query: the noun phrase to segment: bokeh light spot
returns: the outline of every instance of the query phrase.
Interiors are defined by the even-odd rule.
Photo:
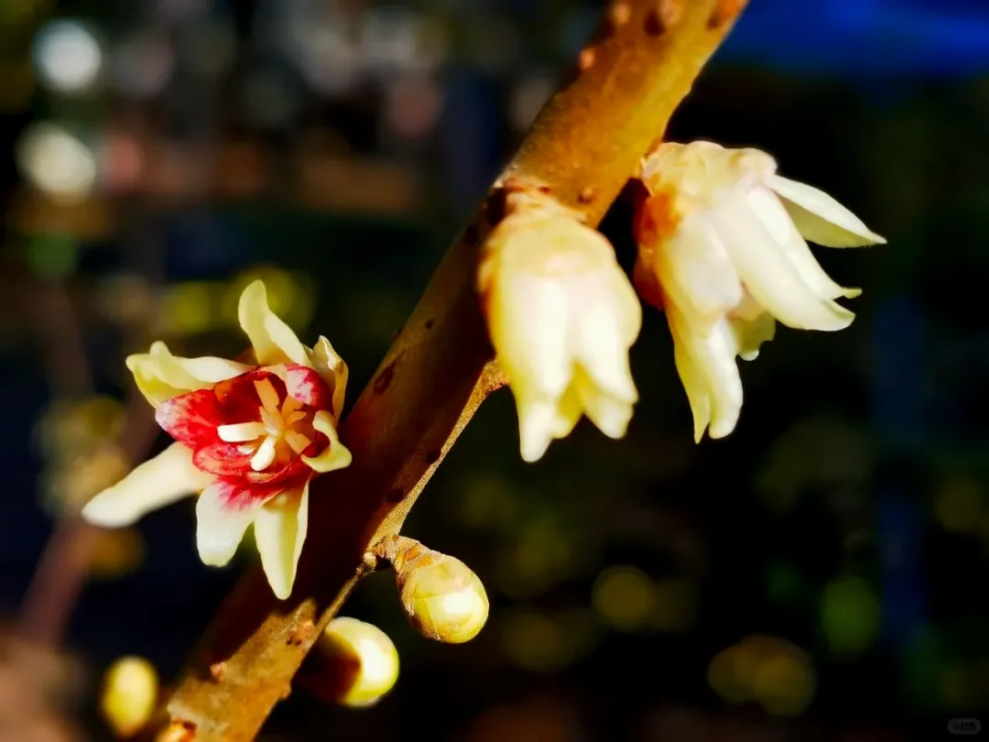
[[[77,202],[89,195],[97,178],[97,162],[93,151],[79,139],[60,126],[52,123],[39,123],[28,128],[17,144],[16,157],[20,170],[31,185],[53,199],[66,202]]]
[[[653,617],[657,604],[657,595],[656,586],[652,579],[636,567],[623,565],[608,568],[599,575],[593,587],[592,602],[595,610],[604,622],[621,631],[637,631],[647,626]]]
[[[574,658],[573,648],[568,640],[567,632],[557,623],[543,614],[526,610],[521,610],[507,616],[502,627],[502,641],[505,654],[512,663],[524,669],[535,672],[555,672],[567,666]]]
[[[869,648],[876,637],[880,624],[881,608],[878,598],[868,583],[863,579],[856,577],[844,577],[830,582],[824,589],[821,601],[820,616],[821,624],[832,652],[840,656],[859,654]]]
[[[70,18],[51,22],[39,31],[35,39],[33,53],[35,66],[39,77],[43,84],[53,90],[64,93],[80,93],[91,89],[98,80],[103,62],[103,54],[94,33],[85,25]]]
[[[937,519],[946,530],[955,533],[970,533],[978,529],[982,512],[982,496],[981,489],[977,482],[967,477],[954,477],[943,483],[935,498],[934,508]]]
[[[203,333],[213,328],[218,324],[222,288],[208,282],[183,282],[172,285],[163,293],[160,309],[160,326],[163,332],[184,335]]]

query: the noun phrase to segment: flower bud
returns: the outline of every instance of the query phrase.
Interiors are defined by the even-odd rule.
[[[415,628],[427,638],[448,643],[464,643],[474,638],[484,626],[488,617],[489,605],[485,589],[477,575],[458,559],[427,548],[417,541],[395,536],[391,561],[395,570],[401,601],[407,616]]]
[[[158,678],[154,666],[142,657],[130,656],[119,659],[110,666],[104,675],[103,689],[100,700],[100,708],[102,715],[117,737],[122,738],[132,737],[147,723],[154,711],[158,690]]]
[[[391,690],[397,680],[399,672],[399,658],[395,646],[386,634],[373,625],[348,617],[340,617],[331,621],[317,643],[326,660],[319,674],[309,681],[308,687],[325,700],[351,707],[367,707],[376,703]]]

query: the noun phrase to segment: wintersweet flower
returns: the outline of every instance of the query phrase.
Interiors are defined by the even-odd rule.
[[[248,527],[252,524],[263,567],[274,594],[282,600],[290,595],[307,528],[309,483],[314,475],[349,466],[351,455],[338,439],[337,431],[347,382],[348,368],[323,336],[312,349],[303,345],[289,327],[269,309],[264,283],[256,280],[241,293],[239,321],[252,344],[250,363],[211,357],[186,359],[172,355],[164,343],[154,342],[149,353],[130,356],[126,361],[141,392],[156,409],[156,422],[177,441],[159,455],[135,469],[120,482],[96,495],[81,511],[85,520],[106,527],[128,526],[147,513],[193,493],[200,493],[197,503],[197,547],[204,564],[223,567],[231,560]]]
[[[492,343],[515,398],[519,419],[521,456],[530,463],[541,458],[552,440],[568,436],[583,412],[607,436],[620,439],[625,433],[638,395],[629,369],[628,352],[641,327],[641,306],[629,281],[617,263],[612,246],[603,235],[581,223],[577,216],[551,201],[541,201],[519,195],[509,202],[508,214],[491,233],[482,250],[478,285]]]
[[[708,428],[711,438],[725,437],[736,427],[744,395],[735,358],[756,359],[762,343],[774,337],[776,319],[791,328],[830,331],[843,329],[853,321],[854,314],[833,300],[858,296],[860,290],[841,287],[828,277],[812,255],[805,239],[827,247],[858,247],[886,242],[843,206],[822,191],[777,175],[775,159],[756,149],[727,149],[707,141],[688,144],[665,143],[643,161],[641,177],[650,195],[639,207],[635,230],[640,254],[632,277],[646,301],[665,309],[675,346],[675,361],[692,409],[697,442]]]

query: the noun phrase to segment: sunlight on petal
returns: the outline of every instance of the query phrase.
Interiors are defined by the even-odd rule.
[[[623,438],[633,414],[633,401],[613,395],[605,388],[600,387],[590,375],[582,368],[577,368],[573,383],[583,408],[588,417],[602,433],[613,439]]]
[[[329,446],[321,453],[314,457],[302,456],[302,461],[315,471],[320,473],[324,473],[344,468],[350,465],[352,459],[350,451],[339,441],[335,418],[326,411],[318,411],[314,417],[313,426],[316,431],[326,435],[329,440]]]
[[[308,523],[308,481],[301,491],[285,492],[268,501],[257,513],[254,523],[254,534],[265,574],[276,597],[283,600],[290,597],[295,578],[298,562],[307,533]]]
[[[235,377],[252,369],[252,366],[216,357],[183,358],[172,355],[164,342],[154,342],[148,353],[129,355],[125,362],[134,377],[138,388],[154,407],[180,394],[211,387],[215,384]]]
[[[781,246],[776,243],[769,231],[754,213],[737,205],[724,205],[712,219],[716,219],[720,236],[737,268],[740,277],[748,290],[758,303],[784,324],[792,328],[834,331],[848,327],[854,318],[854,313],[830,299],[818,296],[804,280]]]
[[[271,311],[267,301],[267,295],[264,283],[258,279],[245,288],[241,296],[238,314],[241,327],[248,336],[253,347],[259,365],[264,366],[285,363],[292,363],[312,367],[309,355],[296,335],[287,324]]]
[[[499,362],[510,380],[513,392],[556,398],[563,394],[570,381],[572,361],[567,345],[567,329],[570,316],[566,286],[561,282],[524,274],[507,276],[495,282],[490,294],[488,316],[489,329],[492,341],[498,352]]]
[[[774,174],[765,183],[784,199],[784,204],[797,228],[805,239],[825,247],[858,247],[887,243],[884,238],[870,230],[858,217],[832,197],[819,189]]]
[[[117,527],[130,525],[148,513],[208,487],[214,478],[193,466],[191,450],[179,443],[175,443],[160,454],[137,467],[121,481],[95,496],[81,511],[83,518],[92,524],[107,527]]]
[[[312,365],[321,376],[332,391],[332,413],[336,419],[340,419],[344,402],[349,373],[348,367],[341,357],[337,354],[333,347],[325,337],[321,336],[315,346],[311,354]]]
[[[219,482],[205,490],[199,498],[196,505],[197,527],[197,548],[202,562],[208,566],[222,567],[229,563],[244,536],[246,530],[262,507],[264,499],[232,506],[230,494],[234,485],[224,482]]]
[[[842,297],[853,298],[861,294],[860,290],[841,287],[828,276],[812,253],[807,243],[794,224],[790,215],[779,198],[767,188],[757,188],[748,195],[749,204],[758,215],[777,243],[782,247],[804,281],[818,296],[829,299]]]

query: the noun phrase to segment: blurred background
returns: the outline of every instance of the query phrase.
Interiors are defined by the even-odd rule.
[[[520,461],[512,396],[503,390],[484,405],[413,512],[405,533],[466,561],[487,585],[493,612],[485,632],[467,646],[442,646],[423,639],[406,624],[388,573],[366,579],[343,611],[384,628],[400,650],[402,671],[396,688],[370,711],[333,708],[300,691],[276,709],[263,738],[273,741],[339,740],[733,742],[890,742],[947,739],[950,719],[979,718],[989,735],[989,327],[980,304],[989,270],[989,8],[983,0],[755,0],[674,120],[668,138],[757,146],[777,156],[783,174],[831,192],[890,242],[870,250],[816,252],[840,284],[864,287],[854,326],[838,335],[781,331],[755,363],[742,365],[747,402],[734,435],[696,445],[664,318],[649,310],[632,361],[642,398],[626,441],[610,442],[585,422],[535,466]],[[408,315],[441,255],[586,40],[604,4],[574,0],[0,0],[0,412],[0,602],[6,625],[0,642],[0,740],[18,742],[113,739],[97,708],[103,671],[123,654],[145,657],[167,684],[253,552],[249,542],[229,570],[206,569],[197,561],[191,498],[117,532],[81,527],[73,515],[79,504],[165,445],[122,362],[160,338],[182,355],[236,355],[243,347],[234,312],[240,289],[257,276],[266,279],[273,306],[305,340],[326,334],[352,367],[351,403]],[[627,266],[633,260],[630,199],[619,199],[603,226]]]

